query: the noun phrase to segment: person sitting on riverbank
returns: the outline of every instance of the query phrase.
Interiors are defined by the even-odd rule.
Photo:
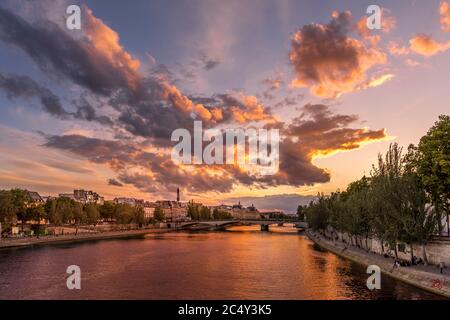
[[[423,264],[423,260],[420,258],[416,256],[413,256],[411,263],[413,265],[418,265]]]
[[[393,272],[395,268],[399,268],[400,267],[400,263],[396,258],[393,265],[393,266],[390,272]]]
[[[440,274],[443,274],[443,269],[444,271],[445,266],[444,262],[441,261],[439,264]]]

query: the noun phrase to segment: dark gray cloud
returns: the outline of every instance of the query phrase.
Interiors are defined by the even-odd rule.
[[[220,64],[220,61],[218,60],[206,60],[205,63],[204,68],[207,70],[211,70]]]
[[[18,98],[32,98],[37,97],[42,105],[43,110],[56,117],[63,119],[67,119],[70,115],[62,106],[59,98],[48,89],[38,84],[33,80],[27,76],[9,75],[4,75],[0,73],[0,87],[6,94],[9,99]]]
[[[110,95],[112,91],[130,87],[127,78],[127,74],[120,69],[116,68],[106,59],[102,56],[97,54],[95,49],[91,43],[82,39],[78,40],[73,38],[54,23],[50,21],[43,21],[37,22],[32,25],[22,18],[7,10],[0,7],[0,39],[22,50],[29,55],[40,69],[52,75],[56,75],[63,79],[69,79],[75,83],[96,93],[104,95]]]
[[[194,79],[199,77],[202,72],[206,71],[210,71],[214,69],[223,62],[219,59],[208,56],[204,51],[199,51],[195,57],[195,58],[190,61],[186,66],[181,66],[180,72],[183,77],[189,79]]]
[[[108,180],[108,185],[121,187],[124,185],[121,182],[113,178],[109,179]]]
[[[292,123],[281,126],[281,134],[286,137],[280,142],[280,170],[278,174],[274,176],[265,177],[258,181],[272,185],[290,185],[294,186],[309,185],[316,183],[324,183],[330,181],[330,173],[326,170],[315,166],[312,162],[314,156],[320,154],[324,155],[341,150],[350,150],[359,148],[362,143],[385,138],[386,134],[384,129],[378,130],[369,130],[349,127],[358,123],[359,119],[357,115],[345,115],[335,114],[331,111],[329,106],[319,104],[317,105],[308,104],[300,108],[301,112],[299,116],[293,119]]]
[[[76,119],[88,121],[94,121],[106,126],[113,126],[114,124],[113,120],[109,117],[105,115],[98,115],[96,110],[88,101],[84,99],[80,99],[79,101],[75,101],[76,108],[76,112],[73,113],[73,117]]]
[[[199,167],[194,171],[187,171],[182,169],[173,163],[169,155],[144,151],[139,145],[134,145],[126,144],[121,141],[92,138],[79,135],[66,135],[62,136],[46,136],[46,142],[44,146],[51,148],[67,151],[90,160],[91,162],[108,165],[118,174],[117,179],[124,184],[131,184],[143,191],[148,192],[165,192],[174,190],[178,187],[191,192],[204,192],[208,191],[227,192],[231,190],[235,182],[234,177],[227,173],[225,169],[221,166],[219,169],[224,171],[225,177],[215,176],[211,176],[206,169],[206,167]],[[152,174],[137,173],[127,169],[131,168],[136,168],[139,167]]]
[[[68,111],[64,109],[60,100],[52,91],[36,82],[28,76],[15,75],[15,74],[4,75],[0,73],[0,87],[6,94],[9,99],[22,98],[36,98],[41,102],[42,110],[57,118],[65,120],[72,119],[90,121],[95,121],[103,125],[113,126],[112,120],[106,116],[98,116],[95,109],[84,99],[75,102],[76,108],[76,112]]]

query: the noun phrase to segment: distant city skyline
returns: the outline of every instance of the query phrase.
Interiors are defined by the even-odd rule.
[[[306,196],[296,195],[287,195],[256,197],[226,198],[213,203],[207,203],[213,206],[226,205],[231,206],[239,203],[246,207],[254,206],[262,211],[282,211],[288,214],[295,214],[298,205],[305,205],[315,198],[315,196]],[[33,190],[28,190],[30,194],[35,194],[44,200],[49,197],[61,197],[68,196],[74,199],[81,196],[87,198],[87,194],[91,195],[95,203],[99,198],[102,205],[103,201],[130,200],[137,200],[147,202],[168,201],[174,201],[188,203],[194,199],[182,199],[177,187],[177,193],[172,197],[156,199],[157,198],[136,198],[117,195],[112,198],[104,198],[101,194],[97,194],[95,190],[83,189],[75,189],[71,192],[62,192],[55,195],[40,194],[40,193]]]
[[[379,3],[383,10],[381,30],[367,30],[365,23],[368,3],[357,1],[203,1],[139,1],[127,2],[65,1],[18,1],[6,0],[0,6],[0,189],[22,188],[53,196],[79,188],[94,190],[107,199],[120,196],[144,199],[176,199],[176,189],[180,188],[181,198],[207,204],[230,203],[238,199],[247,204],[292,212],[298,204],[307,203],[319,192],[329,193],[370,172],[379,152],[384,152],[392,141],[406,147],[411,143],[416,144],[441,114],[448,114],[450,71],[450,1],[400,1]],[[280,171],[274,176],[258,177],[233,166],[194,166],[176,165],[170,160],[171,134],[177,128],[192,128],[194,119],[201,119],[207,128],[272,127],[280,129]],[[82,30],[68,30],[65,23],[67,5],[78,4],[82,9]]]

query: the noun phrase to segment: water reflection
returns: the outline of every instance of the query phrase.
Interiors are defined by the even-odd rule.
[[[160,234],[151,234],[140,238],[124,240],[113,240],[59,245],[22,249],[0,250],[0,298],[41,299],[432,299],[438,297],[382,276],[382,290],[370,291],[364,286],[368,275],[363,267],[322,250],[291,227],[271,227],[271,232],[260,232],[257,226],[244,227],[234,227],[224,232],[183,232]],[[67,266],[72,264],[80,265],[82,272],[82,290],[69,292],[65,283]]]

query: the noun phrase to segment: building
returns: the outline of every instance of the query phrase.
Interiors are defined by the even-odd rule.
[[[185,220],[187,216],[187,209],[188,207],[186,203],[178,202],[179,201],[163,200],[159,200],[157,201],[156,202],[156,206],[160,207],[162,210],[167,221],[176,221]]]
[[[104,203],[104,197],[101,196],[95,192],[91,191],[88,191],[81,189],[77,190],[74,190],[73,193],[63,193],[59,194],[59,198],[60,197],[68,198],[74,200],[83,204],[93,203],[101,205],[105,204]]]
[[[61,198],[68,198],[72,200],[76,200],[73,193],[60,193],[59,196]]]
[[[95,192],[91,191],[88,191],[81,189],[77,190],[74,190],[73,194],[76,201],[80,202],[84,204],[91,203],[99,204],[100,205],[104,204],[104,198]]]
[[[28,191],[27,191],[29,196],[31,200],[32,201],[28,204],[31,205],[35,205],[44,204],[45,202],[41,196],[40,196],[38,192]]]
[[[114,201],[117,204],[127,204],[132,206],[136,206],[140,205],[143,206],[144,204],[144,200],[142,199],[129,198],[123,197],[118,197],[120,198],[115,198]]]
[[[234,219],[261,219],[261,215],[257,208],[252,204],[251,206],[247,207],[243,206],[240,202],[238,204],[230,205],[222,205],[215,207],[211,207],[212,211],[213,209],[217,209],[220,211],[227,212],[231,214]]]
[[[144,217],[147,221],[153,218],[154,218],[154,213],[157,206],[157,204],[153,202],[150,202],[146,201],[143,206],[144,212]]]
[[[289,218],[289,216],[284,213],[284,212],[280,210],[276,210],[274,211],[268,211],[260,212],[261,217],[265,219],[282,219]],[[296,216],[295,214],[294,216]]]

